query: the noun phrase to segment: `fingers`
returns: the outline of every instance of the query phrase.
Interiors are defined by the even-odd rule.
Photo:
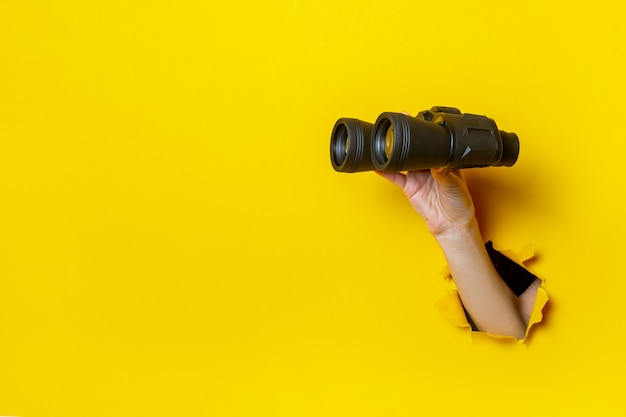
[[[443,179],[447,177],[451,173],[452,169],[443,167],[439,168],[432,168],[431,171],[432,175],[436,178],[440,178]]]
[[[460,169],[441,168],[436,169],[432,169],[431,174],[442,190],[453,193],[466,192],[467,187],[465,181],[463,174]]]
[[[433,177],[440,185],[445,186],[456,186],[464,182],[464,178],[462,173],[459,169],[443,168],[434,168],[430,170]]]
[[[399,187],[410,195],[414,193],[414,190],[422,188],[429,180],[430,176],[443,188],[449,190],[463,188],[465,181],[461,170],[446,168],[434,168],[430,170],[425,170],[411,171],[406,174],[399,172],[374,171],[379,175],[385,178]]]
[[[375,171],[377,174],[385,178],[396,185],[402,189],[404,189],[406,184],[407,179],[405,174],[398,172],[389,172]]]

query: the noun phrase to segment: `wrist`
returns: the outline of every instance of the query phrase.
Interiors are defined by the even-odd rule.
[[[440,232],[433,235],[439,244],[445,252],[451,250],[464,252],[469,248],[478,245],[483,246],[482,238],[477,221],[475,217],[472,217],[466,221],[458,223]]]

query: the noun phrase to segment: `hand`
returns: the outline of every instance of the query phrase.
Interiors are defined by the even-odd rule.
[[[411,171],[406,174],[395,172],[376,172],[401,188],[417,211],[425,220],[429,229],[440,245],[446,257],[451,274],[459,292],[462,303],[479,330],[498,335],[511,336],[522,339],[525,335],[530,310],[524,312],[525,316],[521,317],[519,301],[497,273],[485,249],[474,215],[474,206],[462,173],[458,170],[441,168],[421,171]]]
[[[376,172],[401,188],[415,209],[425,221],[430,232],[436,237],[469,225],[474,221],[474,206],[463,175],[459,169],[438,168],[429,170],[411,171],[406,174],[395,172]]]

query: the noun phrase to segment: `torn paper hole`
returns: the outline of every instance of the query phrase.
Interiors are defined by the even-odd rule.
[[[529,334],[530,329],[536,324],[543,320],[543,310],[549,299],[543,285],[545,280],[534,275],[524,267],[523,263],[535,256],[531,244],[516,253],[511,250],[495,249],[490,241],[485,246],[498,273],[511,289],[518,297],[538,280],[540,282],[533,305],[525,335],[519,342],[524,344]],[[439,309],[443,316],[455,325],[465,328],[476,334],[486,335],[494,338],[516,340],[512,337],[496,335],[479,331],[473,325],[463,306],[447,265],[443,272],[448,289],[448,293],[439,299],[434,305]]]

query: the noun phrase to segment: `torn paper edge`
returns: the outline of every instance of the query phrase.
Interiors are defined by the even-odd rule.
[[[526,330],[524,338],[518,340],[511,336],[502,336],[480,331],[473,331],[470,324],[467,319],[458,291],[451,276],[448,266],[446,266],[442,272],[445,281],[448,287],[448,293],[441,297],[434,305],[446,319],[456,326],[467,329],[474,335],[484,335],[494,339],[499,339],[519,342],[521,344],[525,344],[532,328],[543,320],[543,311],[550,298],[544,288],[545,279],[535,275],[541,282],[538,288],[533,307]],[[517,252],[507,249],[501,249],[494,245],[494,249],[526,269],[524,263],[534,257],[534,250],[531,244],[529,244]]]

